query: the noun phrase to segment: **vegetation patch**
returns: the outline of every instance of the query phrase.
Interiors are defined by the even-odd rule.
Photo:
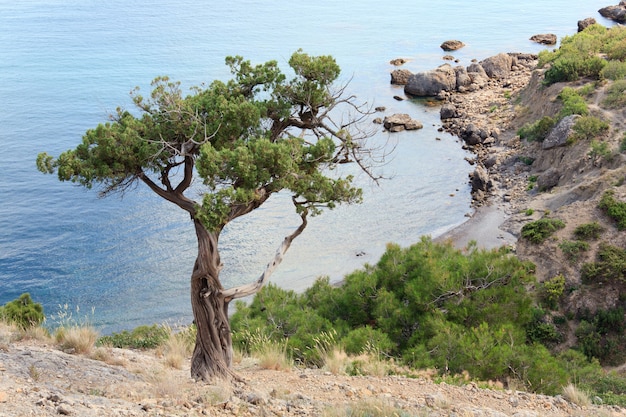
[[[576,227],[574,231],[574,235],[577,239],[586,241],[593,240],[597,240],[604,231],[605,229],[597,222],[588,223],[582,224]]]
[[[609,123],[599,118],[592,116],[582,116],[576,120],[576,122],[572,128],[573,134],[568,139],[569,144],[579,141],[587,141],[598,138],[606,133],[609,129]]]
[[[584,283],[614,282],[626,283],[626,249],[621,248],[604,243],[601,243],[597,256],[596,262],[584,264],[581,270],[581,277]]]
[[[589,248],[589,243],[584,241],[576,240],[578,241],[563,240],[559,245],[559,247],[568,260],[575,262],[579,260],[581,253],[586,252]]]
[[[563,118],[570,115],[578,115],[585,116],[589,114],[588,107],[583,96],[580,95],[577,89],[570,87],[565,87],[557,97],[562,100],[563,106],[559,114],[559,119]]]
[[[8,302],[3,306],[0,306],[0,319],[12,324],[14,324],[23,330],[38,326],[43,322],[45,317],[42,304],[33,302],[33,301],[29,293],[23,293],[18,299]]]
[[[607,190],[604,194],[599,203],[599,208],[603,210],[607,215],[613,219],[616,223],[618,230],[626,230],[626,202],[623,202],[616,199],[613,190]]]
[[[100,346],[109,346],[119,348],[150,349],[163,345],[170,338],[170,330],[164,326],[154,325],[142,325],[130,331],[125,330],[121,332],[101,337],[96,344]]]
[[[543,242],[554,233],[558,230],[565,227],[565,223],[561,219],[547,218],[543,218],[536,221],[531,222],[524,225],[521,230],[521,236],[533,243],[538,244]]]
[[[524,139],[530,142],[536,141],[541,142],[546,138],[552,129],[556,124],[558,120],[549,116],[545,116],[540,119],[534,122],[525,124],[516,132],[520,137],[520,139]]]

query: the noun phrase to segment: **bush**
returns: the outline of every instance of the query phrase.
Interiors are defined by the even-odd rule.
[[[589,248],[589,243],[582,241],[575,241],[563,240],[559,245],[559,247],[563,253],[570,261],[574,262],[578,261],[581,252],[586,252]]]
[[[620,80],[626,77],[626,62],[615,60],[608,62],[605,67],[601,70],[600,74],[601,78],[615,81]]]
[[[594,116],[584,116],[577,119],[572,129],[574,133],[569,137],[568,142],[570,143],[578,141],[589,140],[594,139],[604,134],[608,131],[609,127],[608,123]]]
[[[118,348],[151,349],[162,345],[167,341],[170,336],[170,330],[164,326],[154,325],[142,325],[130,331],[125,330],[121,332],[101,337],[96,344],[101,345],[106,345]]]
[[[591,141],[591,149],[587,154],[593,159],[600,158],[609,161],[613,158],[613,154],[607,142],[599,141],[595,139]]]
[[[563,118],[570,115],[579,115],[583,116],[588,115],[589,111],[586,103],[583,97],[579,94],[577,90],[571,87],[565,87],[558,96],[563,102],[563,106],[559,114],[559,118]]]
[[[593,222],[591,223],[582,224],[576,227],[574,231],[574,235],[577,239],[582,240],[597,240],[600,236],[600,234],[604,232],[604,228],[597,222]]]
[[[607,89],[607,94],[602,103],[605,107],[610,108],[623,108],[626,104],[626,94],[623,93],[626,91],[626,80],[619,80],[612,83]]]
[[[388,335],[377,329],[374,329],[369,326],[365,326],[350,331],[342,340],[343,345],[346,353],[356,355],[363,353],[369,353],[373,351],[380,354],[388,355],[395,349],[395,344],[389,339]]]
[[[595,263],[590,263],[584,264],[581,270],[581,277],[584,283],[605,282],[626,282],[626,249],[621,248],[609,245],[605,243],[601,243],[597,255],[597,259]]]
[[[8,302],[2,307],[0,307],[0,318],[8,322],[16,325],[23,330],[33,327],[38,326],[43,322],[45,318],[42,304],[33,302],[29,293],[23,293],[18,299]]]
[[[535,141],[542,142],[548,135],[552,129],[555,125],[557,121],[551,117],[545,116],[537,121],[533,123],[527,123],[520,128],[517,133],[520,137],[520,139],[525,139],[530,142]]]
[[[607,215],[613,219],[616,223],[618,230],[626,230],[626,202],[619,201],[615,198],[613,190],[607,190],[603,195],[599,203],[598,207],[604,211]]]
[[[562,275],[557,275],[557,276],[543,283],[541,287],[540,294],[542,299],[547,306],[553,310],[557,309],[559,300],[563,293],[565,289],[565,277]]]
[[[522,228],[521,232],[521,236],[533,243],[538,244],[543,242],[555,232],[560,229],[564,228],[565,224],[562,220],[550,218],[543,218],[536,221],[525,224]]]

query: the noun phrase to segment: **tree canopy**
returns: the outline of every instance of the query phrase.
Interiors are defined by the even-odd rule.
[[[63,152],[56,158],[44,153],[38,154],[37,167],[44,173],[57,173],[59,180],[73,182],[88,188],[101,186],[101,195],[129,191],[137,182],[143,182],[158,195],[188,212],[194,223],[198,240],[198,255],[192,276],[192,305],[196,322],[199,326],[197,349],[204,350],[205,358],[192,365],[192,374],[201,379],[225,374],[230,361],[230,339],[225,307],[232,299],[250,295],[263,286],[294,238],[305,229],[308,215],[316,215],[341,203],[359,203],[362,199],[361,190],[353,184],[353,176],[337,168],[341,164],[352,162],[373,179],[374,150],[365,143],[370,133],[361,129],[363,120],[370,114],[366,107],[355,104],[355,97],[345,95],[345,86],[335,86],[341,70],[331,56],[312,57],[300,50],[292,55],[288,63],[295,75],[289,80],[274,60],[256,66],[239,56],[225,58],[233,77],[227,82],[215,80],[207,87],[193,87],[188,95],[183,94],[180,83],[165,77],[155,78],[149,98],[142,96],[138,87],[131,94],[136,111],[118,108],[110,121],[87,131],[76,148]],[[255,283],[224,291],[219,278],[221,267],[218,246],[219,234],[228,223],[255,210],[277,192],[288,192],[302,221],[300,226],[284,240],[274,259]],[[225,359],[222,369],[214,364],[219,350]],[[194,195],[202,195],[197,201],[190,192],[195,176],[202,182],[193,186]],[[217,311],[223,318],[217,321],[211,318]]]

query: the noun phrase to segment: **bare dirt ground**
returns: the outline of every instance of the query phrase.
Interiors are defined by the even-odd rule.
[[[559,396],[552,397],[511,390],[479,388],[474,382],[459,386],[433,382],[427,375],[418,378],[333,375],[329,371],[295,368],[281,371],[261,369],[255,360],[246,357],[234,367],[245,382],[225,383],[214,385],[194,382],[189,377],[189,360],[179,370],[168,367],[158,353],[117,349],[109,349],[91,354],[107,361],[97,360],[85,356],[64,353],[49,344],[28,340],[3,342],[0,348],[0,417],[47,416],[67,415],[80,416],[290,416],[322,416],[357,415],[354,408],[368,404],[382,410],[381,415],[427,416],[502,417],[626,416],[626,411],[615,407],[579,406]],[[340,412],[351,409],[354,414]]]

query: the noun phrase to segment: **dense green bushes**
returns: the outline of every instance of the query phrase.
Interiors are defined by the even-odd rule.
[[[599,208],[603,210],[607,215],[613,219],[616,223],[618,230],[626,230],[626,202],[619,201],[615,198],[613,190],[607,190],[604,194],[599,203]]]
[[[538,244],[544,241],[556,231],[565,227],[565,223],[561,219],[547,218],[543,218],[524,225],[521,230],[521,236],[533,243]]]
[[[170,332],[166,327],[157,325],[142,325],[130,331],[125,330],[121,332],[101,337],[96,344],[120,348],[149,349],[162,345],[170,337]]]
[[[318,360],[315,337],[323,332],[336,331],[338,342],[353,354],[373,349],[387,356],[392,356],[411,367],[431,367],[454,374],[466,371],[475,378],[497,380],[516,379],[531,389],[555,394],[567,380],[568,376],[558,358],[553,357],[543,343],[559,337],[555,329],[542,326],[533,311],[533,295],[525,289],[534,282],[533,265],[519,261],[504,249],[486,251],[470,246],[465,254],[449,245],[436,244],[425,238],[406,250],[391,244],[377,264],[349,274],[341,287],[331,286],[328,279],[320,279],[301,295],[271,286],[264,288],[249,305],[239,303],[231,321],[236,345],[245,347],[245,334],[255,327],[274,340],[287,339],[288,351],[297,361],[316,364]]]
[[[44,320],[43,306],[39,303],[33,302],[29,293],[23,293],[18,299],[11,301],[0,307],[0,318],[10,323],[12,323],[23,329],[40,325]]]

